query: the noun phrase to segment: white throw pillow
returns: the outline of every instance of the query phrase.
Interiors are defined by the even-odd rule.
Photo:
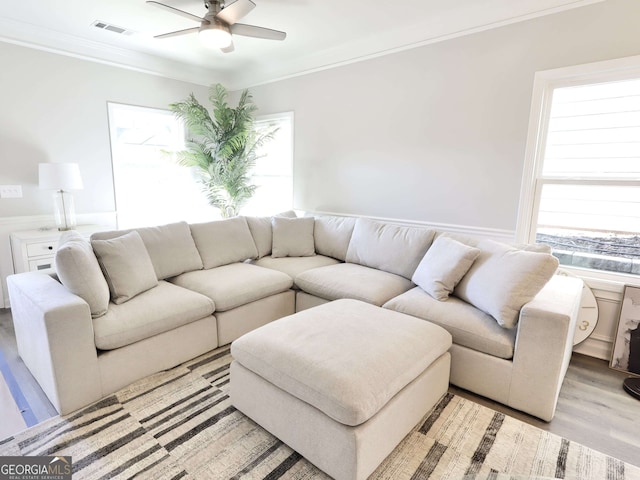
[[[135,229],[140,234],[155,270],[157,278],[161,280],[194,270],[199,270],[203,268],[202,261],[191,234],[189,226],[185,221],[165,225]],[[131,230],[97,232],[91,235],[91,240],[105,240],[115,238],[132,231]]]
[[[477,245],[481,252],[471,268],[455,288],[454,294],[495,318],[504,328],[512,328],[516,326],[522,306],[533,299],[556,272],[559,262],[554,256],[544,253],[519,250],[508,245],[489,240],[481,240]]]
[[[245,217],[234,217],[229,219],[191,225],[191,231],[202,260],[205,270],[233,263],[242,262],[248,259],[253,259],[259,255]]]
[[[61,283],[72,293],[86,301],[94,318],[104,315],[107,311],[110,298],[110,293],[108,285],[90,243],[86,240],[76,231],[66,231],[61,235],[58,248],[55,254],[55,269]]]
[[[473,263],[480,253],[479,249],[464,244],[446,236],[442,235],[435,239],[418,266],[412,277],[413,282],[434,298],[440,301],[445,301],[453,291],[455,287],[471,267]]]
[[[249,216],[245,217],[258,252],[258,259],[271,254],[272,248],[272,216],[262,217],[252,217]],[[289,210],[275,215],[279,217],[296,218],[297,216],[294,210]]]
[[[314,232],[314,225],[315,221],[313,217],[290,218],[280,217],[277,216],[272,218],[273,241],[272,252],[272,257],[276,258],[281,257],[302,257],[315,255]]]
[[[91,243],[110,290],[112,300],[116,304],[124,303],[137,295],[154,287],[158,284],[155,270],[143,241],[138,232],[133,231],[124,235],[108,240],[98,240],[92,239]]]

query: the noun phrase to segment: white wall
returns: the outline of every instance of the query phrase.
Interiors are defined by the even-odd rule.
[[[76,211],[84,217],[104,218],[115,211],[115,205],[110,153],[107,111],[107,101],[161,108],[167,108],[169,103],[182,100],[192,91],[202,100],[206,99],[207,87],[177,81],[96,63],[4,43],[0,43],[0,184],[22,184],[24,197],[20,199],[0,199],[0,275],[2,279],[12,271],[8,234],[11,230],[41,227],[53,224],[51,192],[38,190],[38,162],[79,162],[85,189],[74,193]]]
[[[0,184],[19,184],[23,186],[24,199],[0,199],[0,217],[22,216],[48,214],[51,209],[50,193],[38,190],[37,165],[41,162],[78,162],[86,189],[75,194],[77,213],[106,212],[115,210],[110,154],[107,109],[107,101],[161,108],[166,108],[169,103],[183,99],[193,90],[199,97],[206,97],[206,87],[181,82],[0,42]]]
[[[640,16],[640,3],[636,0],[611,0],[602,3],[337,68],[250,89],[263,113],[293,110],[295,114],[295,207],[308,210],[320,210],[511,230],[515,230],[534,72],[541,70],[631,55],[640,54],[637,21]]]
[[[515,232],[534,76],[537,71],[640,54],[637,20],[640,16],[640,0],[610,0],[597,4],[403,52],[252,88],[255,99],[263,112],[295,111],[295,207],[301,209],[404,219],[437,224],[451,224],[459,230]],[[621,285],[599,286],[596,292],[601,313],[594,338],[582,346],[580,351],[606,358],[616,325]]]

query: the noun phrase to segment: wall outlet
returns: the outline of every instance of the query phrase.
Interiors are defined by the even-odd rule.
[[[0,198],[23,198],[22,189],[22,185],[0,185]]]

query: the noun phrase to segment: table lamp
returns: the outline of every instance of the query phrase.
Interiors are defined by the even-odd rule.
[[[54,190],[54,212],[57,226],[60,231],[70,230],[76,228],[76,221],[73,197],[69,190],[79,190],[83,188],[79,167],[77,163],[39,163],[39,187],[42,189]]]

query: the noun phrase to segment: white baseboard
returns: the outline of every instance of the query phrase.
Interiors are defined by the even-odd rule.
[[[612,343],[612,339],[597,334],[593,334],[583,342],[574,347],[573,351],[579,353],[589,356],[609,361],[611,353]]]

